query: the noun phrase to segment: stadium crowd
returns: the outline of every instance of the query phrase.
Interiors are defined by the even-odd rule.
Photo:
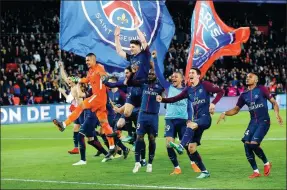
[[[59,69],[58,60],[62,59],[65,64],[65,68],[69,74],[77,75],[80,77],[86,75],[87,68],[83,58],[71,53],[59,50],[58,40],[59,36],[59,3],[46,2],[47,6],[36,3],[33,6],[29,5],[29,9],[21,4],[5,10],[1,12],[1,74],[0,78],[1,88],[1,105],[21,105],[45,103],[57,103],[65,100],[59,97],[58,87],[61,82],[59,78],[58,67]],[[260,15],[260,9],[267,8],[262,5],[258,6],[258,13],[252,14],[245,14],[240,17],[236,16],[236,11],[229,11],[234,15],[223,14],[224,7],[219,4],[216,8],[219,15],[226,24],[235,28],[242,26],[249,26],[251,30],[250,38],[247,43],[242,45],[242,51],[239,57],[226,57],[218,59],[206,74],[205,79],[217,84],[224,89],[226,96],[238,96],[243,90],[244,78],[249,71],[254,71],[260,74],[260,83],[268,87],[272,94],[286,93],[286,61],[287,51],[286,24],[283,20],[277,19],[270,12],[270,15]],[[185,68],[189,51],[190,37],[190,18],[191,16],[190,7],[186,6],[186,10],[178,10],[174,9],[170,12],[173,17],[176,28],[176,32],[164,61],[165,69],[164,75],[168,81],[171,74],[175,71],[185,72]],[[259,26],[265,26],[266,31],[259,30]],[[248,4],[243,6],[257,6]],[[260,22],[256,18],[260,16]],[[173,6],[171,2],[168,6]]]

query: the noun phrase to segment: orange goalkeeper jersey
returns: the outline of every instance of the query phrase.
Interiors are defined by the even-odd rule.
[[[96,99],[97,98],[98,99],[100,98],[103,102],[107,100],[106,86],[102,83],[101,76],[106,75],[107,75],[103,66],[99,64],[96,64],[96,66],[92,68],[89,69],[88,73],[86,78],[82,78],[81,81],[83,83],[90,83],[90,84],[92,88],[93,95],[97,95]]]

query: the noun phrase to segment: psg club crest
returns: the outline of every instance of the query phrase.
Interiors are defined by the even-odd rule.
[[[139,28],[144,34],[149,45],[152,41],[158,26],[158,23],[160,15],[160,6],[158,1],[140,1],[130,0],[120,1],[116,0],[114,1],[81,1],[82,9],[86,18],[88,22],[99,36],[102,40],[108,44],[115,46],[114,31],[117,25],[121,27],[121,32],[120,36],[121,44],[124,50],[129,50],[129,44],[130,40],[134,40],[138,39],[138,38],[135,26],[136,18],[139,24]],[[147,14],[147,10],[149,8],[148,15],[144,15],[144,13]]]
[[[234,42],[234,34],[232,33],[224,33],[218,23],[215,22],[214,16],[210,7],[211,6],[207,6],[205,2],[204,2],[200,8],[198,24],[197,31],[193,30],[195,37],[195,44],[194,42],[195,48],[194,47],[193,65],[194,67],[201,68],[206,61],[215,53],[220,49],[225,46]],[[193,22],[192,26],[194,26],[194,18],[193,16],[192,22]]]

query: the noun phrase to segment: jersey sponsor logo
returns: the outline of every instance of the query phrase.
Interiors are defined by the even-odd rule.
[[[192,103],[193,107],[195,105],[202,104],[206,102],[205,99],[198,99],[198,97],[194,98],[194,101]]]
[[[259,108],[263,108],[264,107],[263,103],[259,104],[254,103],[256,102],[251,102],[250,106],[248,107],[249,109],[249,111],[254,110]]]
[[[82,8],[85,16],[90,25],[93,27],[101,39],[105,42],[110,45],[115,46],[115,40],[113,32],[114,32],[116,26],[121,26],[121,32],[120,36],[121,44],[124,50],[130,50],[129,43],[132,40],[138,40],[139,38],[136,31],[137,27],[135,26],[136,20],[139,24],[138,28],[142,31],[149,45],[150,45],[155,35],[158,28],[161,11],[160,8],[159,1],[149,1],[129,0],[121,1],[117,0],[111,1],[81,1]],[[155,18],[153,19],[143,19],[143,13],[148,9],[149,18]]]

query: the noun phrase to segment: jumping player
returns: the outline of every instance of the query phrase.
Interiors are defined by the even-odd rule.
[[[66,127],[72,122],[78,118],[84,109],[91,109],[91,111],[95,113],[105,134],[107,135],[113,132],[108,122],[106,107],[107,102],[107,98],[106,87],[102,81],[107,79],[107,75],[105,71],[104,67],[96,62],[96,57],[93,53],[89,53],[86,57],[86,63],[89,69],[88,73],[87,78],[77,79],[81,83],[90,83],[93,93],[92,97],[87,98],[81,103],[77,107],[68,118],[65,122],[60,122],[55,119],[53,120],[54,124],[58,127],[60,131],[64,131]],[[115,151],[114,139],[111,137],[107,137],[109,144],[110,152],[106,156],[106,158],[110,158]]]
[[[191,86],[187,87],[178,95],[174,97],[168,98],[163,98],[160,96],[157,97],[157,101],[165,103],[173,103],[183,99],[188,98],[192,102],[193,110],[193,121],[188,122],[184,135],[179,145],[178,145],[170,141],[170,146],[176,149],[179,154],[182,154],[185,146],[188,144],[188,148],[192,159],[201,170],[201,174],[196,178],[206,178],[210,176],[210,173],[206,169],[197,150],[197,146],[199,146],[200,142],[203,132],[211,126],[211,118],[210,113],[213,114],[215,109],[215,105],[221,98],[224,94],[223,90],[209,82],[200,80],[201,72],[198,68],[192,68],[189,72],[189,79],[190,77]],[[210,104],[210,97],[209,93],[217,93],[215,99]]]
[[[150,54],[147,41],[146,40],[143,33],[139,30],[138,25],[139,25],[138,20],[139,19],[135,19],[136,23],[135,24],[136,30],[140,40],[131,40],[130,43],[130,47],[131,55],[130,55],[123,51],[121,46],[120,39],[120,27],[116,27],[115,32],[114,31],[115,38],[116,50],[119,55],[131,63],[131,66],[135,73],[132,78],[135,80],[147,79],[148,78],[148,74],[150,67]],[[142,89],[139,87],[132,87],[128,96],[130,96],[127,100],[127,101],[124,108],[124,113],[125,117],[127,117],[131,116],[133,108],[135,107],[139,107],[141,102],[142,93]]]
[[[264,137],[267,133],[270,127],[270,117],[268,112],[267,99],[271,102],[274,107],[274,110],[278,123],[283,126],[283,121],[279,114],[279,107],[276,101],[265,87],[261,85],[257,85],[258,81],[258,75],[255,73],[248,73],[246,80],[247,90],[241,94],[235,107],[232,109],[222,113],[219,118],[217,122],[218,123],[227,116],[232,116],[237,114],[244,105],[247,105],[249,109],[251,119],[242,139],[244,145],[246,156],[254,172],[248,178],[254,178],[262,176],[261,175],[256,164],[254,152],[263,162],[264,164],[264,175],[269,176],[271,169],[271,162],[269,162],[265,154],[260,145]]]

